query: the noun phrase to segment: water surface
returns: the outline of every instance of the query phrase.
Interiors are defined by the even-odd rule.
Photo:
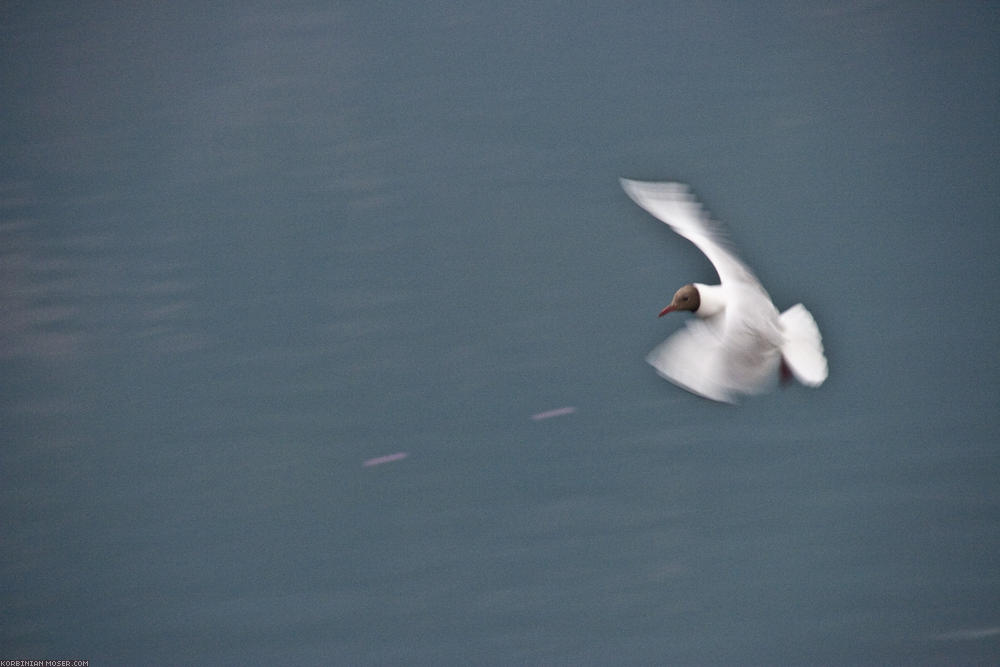
[[[428,2],[415,6],[327,3],[124,6],[8,3],[1,15],[4,162],[0,167],[0,394],[2,533],[0,658],[87,658],[97,664],[286,662],[308,664],[984,664],[1000,659],[1000,471],[998,319],[1000,223],[998,11],[989,3],[504,4]],[[735,408],[708,403],[658,379],[642,358],[684,320],[654,317],[679,284],[715,277],[695,248],[637,209],[618,188],[618,176],[690,182],[783,307],[804,301],[824,332],[832,376],[819,391],[794,387]]]

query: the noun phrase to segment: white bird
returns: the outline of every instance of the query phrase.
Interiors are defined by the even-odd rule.
[[[733,252],[718,223],[711,220],[685,184],[676,183],[654,183],[621,179],[622,187],[636,203],[699,248],[712,263],[720,279],[720,285],[693,283],[681,287],[660,316],[675,311],[692,311],[697,317],[649,353],[647,360],[661,376],[689,391],[713,400],[735,404],[740,396],[763,393],[773,387],[779,375],[791,374],[805,386],[820,386],[829,374],[819,330],[810,312],[800,303],[779,314],[769,295],[753,273]]]

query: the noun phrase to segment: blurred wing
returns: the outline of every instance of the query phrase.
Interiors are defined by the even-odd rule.
[[[760,284],[753,273],[736,255],[718,224],[712,221],[686,185],[672,182],[660,183],[636,181],[622,178],[621,186],[633,201],[655,217],[666,223],[677,233],[690,241],[704,253],[716,270],[723,285],[730,281]]]
[[[733,317],[732,311],[728,316],[722,315],[704,320],[690,319],[684,327],[649,353],[647,360],[661,376],[691,392],[716,401],[736,403],[740,396],[767,392],[775,383],[780,362],[780,351],[770,334],[748,325],[745,320]]]
[[[700,320],[690,320],[685,328],[678,331],[650,352],[645,359],[662,377],[691,392],[715,401],[731,403],[736,401],[725,382],[724,345],[717,329]]]

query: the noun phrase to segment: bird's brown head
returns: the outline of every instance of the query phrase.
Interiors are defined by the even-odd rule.
[[[671,303],[659,313],[659,317],[671,312],[678,311],[689,311],[696,312],[700,305],[700,296],[696,287],[692,284],[687,284],[679,289],[675,294]]]

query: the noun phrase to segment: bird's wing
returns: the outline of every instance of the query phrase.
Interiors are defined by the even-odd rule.
[[[642,182],[622,178],[621,184],[626,193],[641,207],[658,219],[666,223],[677,233],[690,241],[704,253],[716,270],[723,285],[731,281],[738,282],[760,284],[753,273],[736,255],[718,224],[711,219],[686,185],[672,182]]]
[[[780,362],[780,352],[771,339],[741,320],[729,321],[733,313],[718,315],[708,319],[692,319],[682,328],[649,353],[647,360],[661,376],[691,392],[716,401],[734,403],[743,395],[763,393],[772,388],[777,376],[777,369]]]
[[[691,392],[712,400],[730,403],[736,402],[736,398],[725,380],[725,349],[719,328],[701,320],[689,320],[686,327],[679,330],[647,354],[646,360],[662,377]]]

